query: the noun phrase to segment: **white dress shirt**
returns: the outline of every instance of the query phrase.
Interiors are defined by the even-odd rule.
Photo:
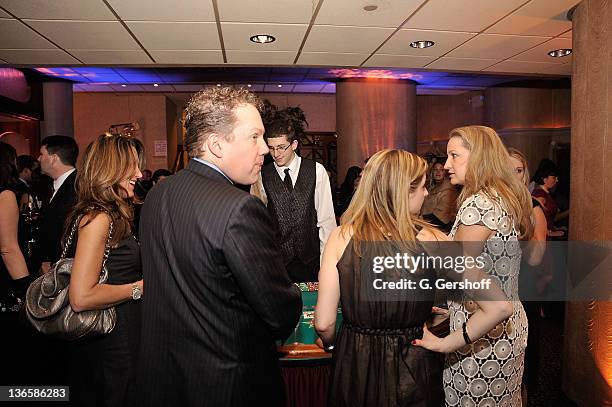
[[[75,168],[72,168],[64,173],[59,177],[53,181],[53,187],[54,189],[53,194],[50,200],[52,200],[64,182],[75,170]]]
[[[317,227],[319,228],[320,250],[320,260],[322,257],[324,247],[331,233],[336,226],[336,222],[329,178],[324,166],[315,161],[316,177],[314,200],[315,209],[317,214]],[[301,164],[301,157],[295,154],[294,159],[285,167],[280,167],[274,162],[275,169],[282,181],[285,177],[284,169],[289,169],[289,173],[294,187],[298,177]],[[265,188],[261,189],[265,196]]]

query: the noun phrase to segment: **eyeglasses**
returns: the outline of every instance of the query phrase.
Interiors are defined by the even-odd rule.
[[[280,146],[276,147],[268,146],[270,153],[279,152],[283,152],[287,150],[291,145],[292,144],[289,144],[285,146]]]

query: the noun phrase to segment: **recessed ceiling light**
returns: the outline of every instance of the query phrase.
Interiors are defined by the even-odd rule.
[[[253,86],[251,84],[247,84],[247,88],[248,86],[249,88]]]
[[[571,54],[572,53],[572,49],[558,49],[548,52],[548,54],[549,56],[557,58],[562,57],[564,57]]]
[[[124,84],[121,84],[122,87],[126,87],[128,85]]]
[[[280,84],[277,85],[278,88],[282,88],[282,85]]]
[[[266,43],[270,43],[275,42],[276,38],[270,35],[264,34],[259,34],[251,37],[250,36],[250,41],[257,43],[263,44]]]
[[[152,85],[155,87],[157,87],[160,86],[156,83]]]
[[[418,40],[420,41],[415,41],[410,43],[410,47],[422,49],[432,47],[435,43],[435,42],[427,40]]]
[[[221,84],[216,84],[217,87],[221,87]]]
[[[378,6],[373,4],[371,4],[363,7],[363,10],[368,12],[377,10]]]

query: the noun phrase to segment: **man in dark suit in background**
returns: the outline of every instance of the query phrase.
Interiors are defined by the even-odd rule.
[[[76,203],[77,197],[75,187],[76,171],[75,167],[79,151],[76,141],[70,137],[58,135],[45,137],[41,143],[39,160],[42,173],[47,175],[53,179],[53,189],[48,203],[42,208],[39,226],[39,245],[40,249],[38,255],[41,266],[43,272],[47,272],[51,264],[58,260],[61,254],[61,240],[64,230],[66,218]]]
[[[140,362],[137,374],[136,404],[144,406],[243,406],[253,404],[280,406],[284,404],[283,388],[275,341],[286,338],[296,326],[301,310],[300,291],[292,284],[284,267],[283,258],[275,239],[276,230],[266,208],[258,199],[239,189],[233,183],[248,185],[256,182],[268,149],[263,139],[264,129],[259,112],[260,100],[247,90],[215,87],[195,94],[186,107],[186,145],[191,159],[186,169],[167,179],[151,190],[143,207],[140,228],[145,286]]]

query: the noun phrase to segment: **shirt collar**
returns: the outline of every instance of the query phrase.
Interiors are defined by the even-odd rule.
[[[53,182],[53,187],[55,192],[57,192],[64,182],[75,170],[75,168],[72,168],[64,173],[59,177],[55,180]]]
[[[229,181],[233,184],[235,183],[217,166],[211,162],[197,157],[192,158],[196,161],[208,166],[209,167],[223,175]]]
[[[296,174],[299,168],[300,168],[301,158],[299,155],[295,154],[294,158],[293,159],[289,164],[290,165],[283,167],[279,167],[274,161],[274,165],[278,173],[284,176],[284,170],[288,168],[289,169],[291,174]]]

